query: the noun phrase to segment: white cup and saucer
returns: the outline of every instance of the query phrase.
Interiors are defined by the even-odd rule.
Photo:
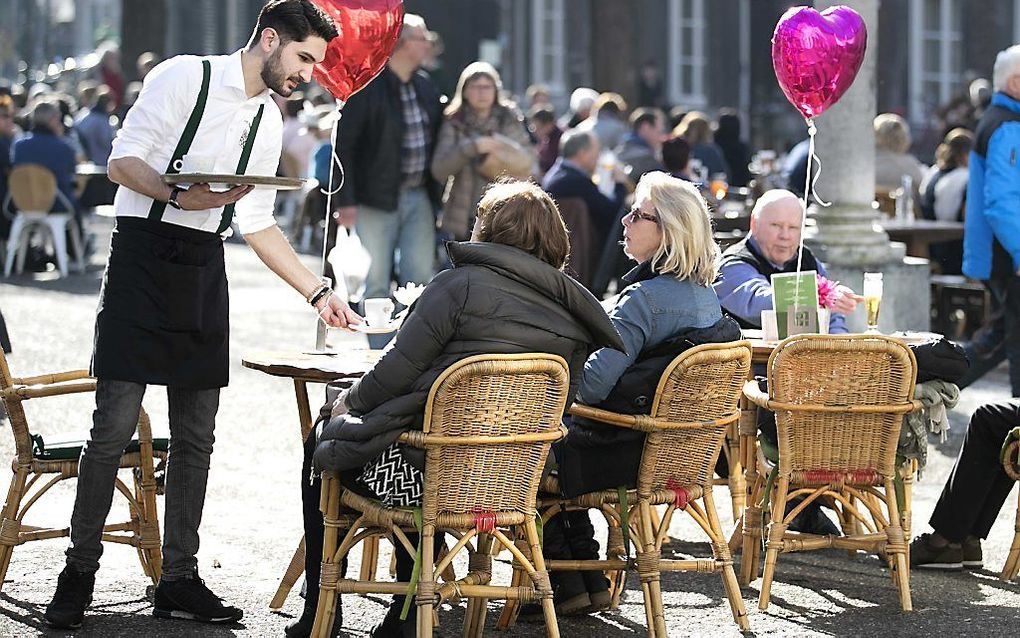
[[[384,334],[394,332],[399,328],[399,323],[391,319],[396,306],[390,298],[370,298],[363,301],[365,323],[354,326],[355,330],[368,334]]]

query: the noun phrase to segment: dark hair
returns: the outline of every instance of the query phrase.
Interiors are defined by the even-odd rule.
[[[659,123],[660,113],[657,109],[645,107],[640,107],[631,114],[629,121],[633,132],[637,132],[643,125],[657,126]]]
[[[618,116],[627,111],[627,103],[621,95],[611,92],[606,92],[601,94],[592,107],[592,113],[603,113]]]
[[[943,171],[950,171],[966,164],[974,142],[974,136],[972,132],[964,128],[953,128],[945,137],[942,143],[940,143],[935,152],[936,166]]]
[[[683,172],[687,167],[690,154],[690,146],[684,138],[679,136],[674,136],[664,142],[661,149],[663,165],[669,172],[675,174]]]
[[[569,254],[569,238],[564,222],[555,203],[549,195],[534,183],[521,181],[501,181],[491,185],[479,201],[476,220],[471,240],[506,245],[522,250],[558,269],[563,269]]]
[[[528,120],[535,123],[548,124],[555,122],[555,114],[553,110],[546,106],[542,106],[531,109],[528,115]]]
[[[294,41],[304,41],[311,35],[317,36],[328,42],[338,36],[337,28],[329,16],[309,0],[271,0],[264,5],[259,14],[252,40],[253,46],[264,29],[271,28],[277,32],[284,44]]]
[[[596,141],[594,134],[588,131],[573,129],[565,132],[561,138],[560,149],[560,155],[566,159],[571,159],[579,153],[589,149]]]
[[[728,108],[722,108],[719,112],[714,135],[715,142],[721,146],[734,145],[739,143],[741,135],[741,124],[739,116],[735,110]]]

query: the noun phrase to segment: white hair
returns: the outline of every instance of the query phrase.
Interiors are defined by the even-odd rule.
[[[1006,86],[1010,78],[1015,75],[1020,73],[1020,44],[1016,44],[998,53],[995,61],[993,75],[993,85],[995,91],[1001,92],[1006,90]]]
[[[599,93],[593,89],[585,87],[581,87],[574,90],[571,95],[569,102],[570,109],[573,113],[590,109],[599,96]]]
[[[405,13],[403,20],[403,28],[401,32],[402,37],[408,27],[420,29],[424,31],[427,31],[426,23],[423,17],[419,15],[410,13]]]
[[[758,219],[764,210],[775,203],[783,200],[792,199],[802,206],[801,200],[793,192],[783,189],[772,189],[762,194],[756,201],[751,214],[753,218]]]

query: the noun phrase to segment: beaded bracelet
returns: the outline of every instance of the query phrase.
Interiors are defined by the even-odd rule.
[[[333,290],[328,286],[324,285],[310,298],[309,303],[314,306],[317,302],[333,293]]]

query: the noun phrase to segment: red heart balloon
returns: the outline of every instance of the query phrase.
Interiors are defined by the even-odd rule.
[[[818,116],[838,100],[852,84],[864,58],[867,42],[866,24],[857,12],[847,6],[834,6],[820,13],[810,7],[793,7],[785,13],[777,24],[772,41],[772,59],[777,79],[788,100],[808,119]]]
[[[313,75],[316,80],[341,102],[345,102],[378,75],[384,67],[396,44],[402,27],[404,11],[402,0],[312,0],[332,18],[340,35],[328,44],[324,61],[316,66]]]

